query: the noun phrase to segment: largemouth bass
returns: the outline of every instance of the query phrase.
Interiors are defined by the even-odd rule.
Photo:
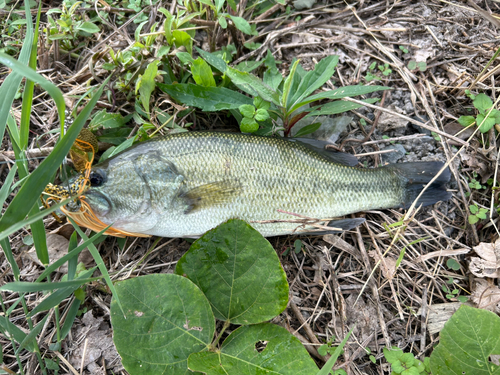
[[[128,235],[152,235],[168,237],[198,237],[228,219],[238,218],[246,221],[265,236],[315,232],[312,225],[297,223],[297,216],[319,219],[319,225],[326,225],[330,219],[365,210],[404,207],[411,205],[425,184],[429,182],[442,167],[441,162],[427,162],[395,164],[373,169],[349,167],[333,153],[313,150],[309,145],[282,139],[228,133],[188,132],[158,138],[138,144],[93,167],[89,176],[90,186],[80,198],[100,222]],[[426,190],[417,204],[428,205],[451,198],[444,186],[451,176],[448,169]],[[331,226],[345,231],[362,223],[365,219],[345,219],[332,222]]]

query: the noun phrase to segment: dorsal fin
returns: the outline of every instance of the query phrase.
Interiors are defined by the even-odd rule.
[[[324,141],[308,138],[289,138],[288,140],[292,142],[299,143],[308,148],[318,153],[332,161],[336,163],[348,166],[356,166],[359,162],[357,158],[353,155],[347,153],[331,151],[325,147],[332,144]]]

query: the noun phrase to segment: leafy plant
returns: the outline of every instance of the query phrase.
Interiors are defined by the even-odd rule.
[[[402,52],[403,50],[403,54],[404,52],[405,54],[409,52],[409,51],[405,46],[401,45],[400,44],[399,48]]]
[[[338,100],[322,105],[317,105],[310,108],[308,104],[325,99],[339,99],[350,96],[362,95],[390,88],[381,86],[350,86],[310,95],[332,77],[338,61],[338,56],[329,56],[320,61],[311,72],[306,72],[300,65],[298,60],[294,62],[289,75],[285,78],[278,72],[273,56],[269,54],[265,62],[267,69],[263,75],[263,80],[251,74],[228,66],[224,60],[217,56],[196,48],[198,52],[205,61],[224,75],[218,87],[202,87],[189,84],[157,84],[160,88],[182,104],[198,107],[205,111],[224,110],[229,109],[239,122],[243,131],[257,131],[256,122],[261,121],[259,134],[268,134],[280,129],[284,131],[285,136],[289,136],[294,125],[301,119],[313,116],[336,114],[361,107],[361,104]],[[255,98],[260,97],[258,103],[268,102],[266,106],[259,103],[260,107],[255,106],[254,101],[230,88],[223,87],[227,82],[225,76],[236,87]],[[264,111],[258,111],[263,108],[269,113],[270,117],[265,119]],[[366,103],[374,103],[378,99],[365,99]],[[242,105],[253,105],[257,108],[255,109]],[[243,108],[243,117],[241,112],[233,110]],[[308,132],[318,130],[313,126]],[[204,74],[213,75],[208,70]]]
[[[462,305],[453,315],[444,326],[440,333],[440,341],[430,356],[430,367],[433,374],[491,375],[500,373],[500,367],[491,361],[490,356],[500,354],[500,322],[500,318],[493,312]]]
[[[387,63],[386,63],[382,65],[377,65],[377,62],[373,62],[369,67],[367,72],[365,76],[365,80],[368,82],[376,80],[381,80],[382,78],[377,75],[380,72],[383,76],[387,76],[391,74],[393,70],[389,68],[389,64]],[[377,70],[378,67],[378,72]]]
[[[83,46],[83,42],[79,44],[80,37],[88,37],[100,31],[99,27],[93,22],[84,20],[78,12],[82,6],[89,7],[82,1],[66,0],[62,2],[62,9],[54,8],[47,11],[47,19],[49,24],[49,28],[44,30],[47,34],[48,39],[52,41],[59,40],[62,48],[67,51],[71,51],[78,47]],[[50,16],[54,14],[59,14],[59,18],[55,20]]]
[[[469,298],[465,296],[460,296],[460,291],[459,289],[455,287],[455,282],[453,278],[449,277],[445,284],[442,285],[442,289],[446,294],[446,298],[452,300],[456,299],[461,302],[466,302]]]
[[[317,373],[318,369],[300,342],[285,329],[265,322],[284,310],[288,301],[288,287],[286,276],[272,247],[258,232],[241,220],[230,220],[204,235],[192,244],[191,248],[179,261],[174,274],[160,274],[144,276],[117,283],[117,292],[124,307],[125,314],[118,307],[114,298],[111,304],[111,319],[113,327],[115,345],[123,360],[123,365],[132,374],[157,374],[159,370],[174,374],[185,374],[189,370],[212,374],[228,373],[241,375],[269,371],[281,374],[308,374]],[[241,325],[235,329],[220,343],[225,331],[232,324]],[[224,322],[221,331],[215,335],[215,319]],[[337,350],[334,362],[341,352]]]
[[[489,209],[485,208],[479,208],[476,204],[475,206],[474,204],[469,206],[470,214],[468,217],[468,221],[471,225],[475,224],[481,220],[485,220],[489,211]]]
[[[414,70],[418,69],[419,71],[423,72],[427,69],[427,65],[426,62],[423,61],[417,62],[414,60],[412,60],[408,62],[408,69],[410,70]]]
[[[391,365],[391,375],[416,375],[421,374],[423,375],[430,374],[430,359],[426,358],[422,361],[416,359],[412,353],[405,353],[402,349],[395,347],[390,348],[392,349],[383,348],[383,352],[386,359]]]
[[[500,124],[500,111],[494,108],[492,100],[486,95],[482,93],[475,95],[471,93],[467,89],[466,93],[469,97],[469,98],[473,100],[473,104],[479,113],[475,116],[460,116],[457,121],[463,126],[466,127],[473,125],[474,123],[479,126],[479,130],[483,133],[487,133],[495,124]]]

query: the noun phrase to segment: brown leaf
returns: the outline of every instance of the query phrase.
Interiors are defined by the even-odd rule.
[[[471,295],[471,299],[477,306],[477,308],[483,309],[491,311],[498,313],[500,312],[500,290],[497,286],[492,284],[488,281],[483,279],[475,279],[474,288]]]
[[[500,278],[500,238],[494,243],[488,243],[482,242],[477,246],[473,248],[476,253],[480,257],[472,257],[471,262],[469,266],[471,273],[478,277],[482,278],[486,277],[493,278]]]
[[[386,257],[382,259],[378,253],[379,252],[373,251],[369,251],[368,253],[370,257],[374,258],[376,262],[380,262],[380,266],[383,276],[387,279],[391,279],[394,277],[396,270],[396,264],[397,260],[391,257]]]

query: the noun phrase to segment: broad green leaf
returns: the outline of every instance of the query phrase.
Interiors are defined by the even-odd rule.
[[[267,85],[262,82],[259,78],[255,76],[250,73],[245,72],[241,72],[231,67],[227,67],[226,74],[237,87],[249,94],[253,96],[260,96],[264,99],[275,104],[275,105],[280,106],[280,98],[278,93],[273,89]]]
[[[473,103],[474,107],[475,107],[480,111],[485,111],[491,108],[493,104],[492,100],[486,95],[482,93],[480,93],[474,98]]]
[[[289,108],[289,98],[291,98],[293,93],[291,93],[292,82],[294,81],[296,69],[299,64],[299,60],[297,58],[293,64],[288,76],[286,78],[283,87],[283,93],[281,99],[281,105],[286,108]]]
[[[255,120],[260,121],[264,121],[269,118],[269,114],[267,111],[267,110],[260,108],[262,109],[258,109],[255,114]]]
[[[205,61],[222,73],[223,73],[227,70],[227,65],[223,59],[213,54],[203,50],[197,47],[195,47],[196,50]]]
[[[209,65],[200,57],[193,61],[191,68],[191,73],[192,71],[193,78],[197,84],[206,87],[214,87],[216,86],[212,71]]]
[[[460,116],[457,121],[458,121],[459,124],[465,127],[472,125],[476,120],[473,116]]]
[[[218,21],[222,29],[227,29],[227,25],[226,14],[223,14],[218,17]]]
[[[137,84],[140,95],[141,102],[148,115],[150,112],[149,103],[151,94],[155,88],[155,79],[158,72],[158,65],[160,62],[156,60],[150,63],[149,63],[144,73],[140,79]]]
[[[301,137],[312,133],[319,129],[321,127],[321,123],[314,123],[305,126],[297,131],[297,133],[293,136],[296,137]]]
[[[301,81],[299,86],[297,90],[293,95],[291,101],[292,105],[303,100],[306,97],[322,86],[326,82],[331,78],[335,71],[335,67],[337,66],[338,62],[339,56],[335,55],[331,55],[323,59],[315,66],[313,70],[308,72]]]
[[[252,105],[248,104],[244,104],[239,107],[239,109],[241,113],[244,117],[253,118],[255,114],[255,107]]]
[[[283,311],[286,307],[288,300],[288,286],[285,275],[275,251],[269,242],[259,233],[244,221],[234,219],[226,222],[206,233],[202,237],[192,244],[188,252],[181,258],[177,264],[175,272],[180,275],[185,275],[197,285],[207,297],[217,318],[221,320],[228,320],[234,324],[254,324],[271,319]]]
[[[113,341],[127,371],[132,374],[188,374],[187,363],[188,356],[192,353],[204,350],[213,338],[215,327],[215,321],[209,304],[205,296],[191,281],[184,277],[171,274],[153,274],[125,280],[116,284],[116,291],[119,296],[125,312],[125,316],[117,305],[114,294],[111,304],[111,321],[113,328]]]
[[[254,118],[245,117],[241,120],[240,127],[240,131],[243,133],[252,133],[256,132],[259,128],[259,125]]]
[[[213,2],[214,1],[208,0],[197,0],[201,3],[207,5],[213,9],[215,10],[215,6]]]
[[[172,36],[174,39],[174,43],[177,48],[184,46],[186,49],[188,53],[192,54],[192,49],[193,41],[191,37],[187,32],[180,30],[173,30],[172,32]]]
[[[480,131],[483,133],[487,133],[495,124],[495,118],[490,116],[489,117],[485,119],[485,115],[479,114],[478,113],[476,121]]]
[[[225,0],[215,0],[215,4],[216,12],[219,13],[222,8],[224,4]]]
[[[260,66],[263,62],[263,60],[259,61],[255,61],[251,60],[249,61],[244,61],[238,64],[235,68],[240,71],[245,72],[250,72],[254,70]]]
[[[163,91],[169,94],[172,98],[185,105],[192,106],[200,108],[204,111],[216,111],[228,109],[238,109],[241,104],[252,104],[252,99],[238,92],[222,87],[205,87],[193,84],[181,84],[169,85],[158,83],[157,86]]]
[[[100,32],[100,30],[98,26],[91,22],[86,21],[76,27],[77,30],[86,32],[91,34]]]
[[[269,86],[274,90],[276,91],[279,87],[282,81],[283,81],[283,77],[277,68],[270,68],[264,72],[263,79],[264,83]]]
[[[229,17],[233,22],[237,29],[248,35],[256,35],[258,34],[254,31],[253,31],[250,25],[244,18],[231,15],[229,15]]]
[[[205,352],[190,354],[188,362],[189,369],[202,372],[208,375],[219,375],[234,374],[243,375],[258,374],[309,375],[318,373],[318,368],[300,341],[285,329],[279,326],[268,323],[244,326],[237,329],[225,339],[219,352]]]
[[[322,106],[318,109],[312,111],[307,115],[303,118],[312,117],[310,116],[329,115],[336,114],[363,107],[363,105],[347,101],[338,100],[333,102],[328,103]],[[378,98],[371,98],[369,99],[363,100],[363,102],[370,103],[374,103],[378,101]]]
[[[93,131],[99,129],[105,129],[121,127],[125,125],[125,121],[122,115],[118,113],[109,113],[104,109],[94,114],[88,126],[88,129]]]
[[[290,109],[289,113],[291,113],[302,106],[321,99],[338,99],[346,97],[350,97],[367,94],[373,92],[383,90],[388,90],[393,88],[381,86],[345,86],[334,90],[322,92],[308,97],[302,101],[296,104]]]
[[[190,54],[186,52],[177,52],[176,55],[179,59],[184,65],[191,64],[195,61],[194,60]]]
[[[493,312],[462,305],[448,321],[440,333],[440,339],[439,343],[432,353],[430,358],[431,370],[433,374],[468,375],[487,375],[500,374],[500,367],[494,364],[489,357],[493,355],[500,355],[500,318]]]

